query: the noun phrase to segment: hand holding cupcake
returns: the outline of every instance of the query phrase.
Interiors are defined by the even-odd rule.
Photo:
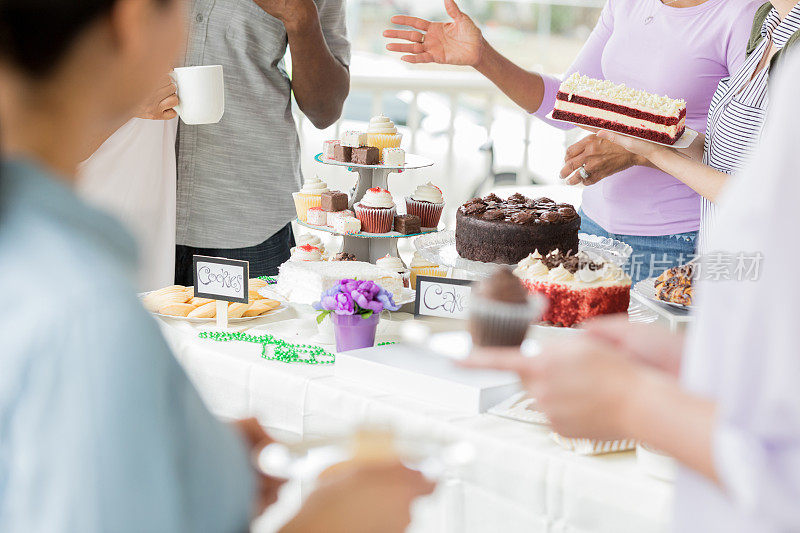
[[[364,196],[359,203],[354,206],[356,217],[361,221],[362,227],[362,231],[369,233],[387,233],[392,231],[396,212],[396,206],[389,191],[378,187],[367,190]]]
[[[406,198],[406,208],[408,214],[419,216],[421,220],[421,226],[424,228],[437,228],[440,221],[444,206],[444,199],[441,189],[429,182],[427,184],[418,186],[412,195]]]

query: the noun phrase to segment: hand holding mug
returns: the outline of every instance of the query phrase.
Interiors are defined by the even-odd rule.
[[[224,114],[225,106],[225,95],[223,69],[222,65],[210,65],[206,66],[193,66],[174,69],[171,76],[177,86],[177,96],[179,103],[175,106],[175,110],[186,125],[214,124],[219,122]]]
[[[136,116],[139,118],[153,120],[169,120],[176,117],[177,113],[174,108],[180,103],[177,94],[177,86],[171,78],[167,77],[164,80],[164,85],[160,88],[149,98],[147,102],[143,103],[139,109]]]

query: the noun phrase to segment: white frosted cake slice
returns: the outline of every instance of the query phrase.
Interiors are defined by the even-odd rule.
[[[317,262],[294,262],[290,261],[280,266],[276,290],[286,297],[291,302],[309,305],[320,300],[321,293],[331,288],[342,279],[356,279],[364,281],[374,281],[397,297],[401,293],[403,286],[403,279],[398,273],[390,272],[369,263],[355,261]]]
[[[575,73],[562,83],[557,94],[552,118],[619,132],[644,139],[672,145],[682,136],[685,130],[686,101],[652,94],[645,91],[629,88],[622,84],[616,84],[610,81],[594,79]]]

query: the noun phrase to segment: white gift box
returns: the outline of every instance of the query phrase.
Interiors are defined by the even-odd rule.
[[[457,366],[451,358],[417,346],[398,344],[340,353],[336,355],[335,373],[337,377],[366,383],[372,388],[391,393],[404,395],[445,408],[471,414],[481,414],[520,390],[520,380],[516,374],[502,371],[467,369]]]

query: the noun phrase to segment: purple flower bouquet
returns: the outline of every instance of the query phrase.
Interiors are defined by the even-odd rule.
[[[313,305],[315,309],[321,311],[317,319],[318,323],[322,323],[325,318],[330,316],[333,322],[338,352],[374,346],[376,332],[380,314],[383,310],[396,311],[400,308],[393,300],[393,295],[372,281],[361,281],[350,279],[343,279],[335,286],[321,295],[321,300]]]

